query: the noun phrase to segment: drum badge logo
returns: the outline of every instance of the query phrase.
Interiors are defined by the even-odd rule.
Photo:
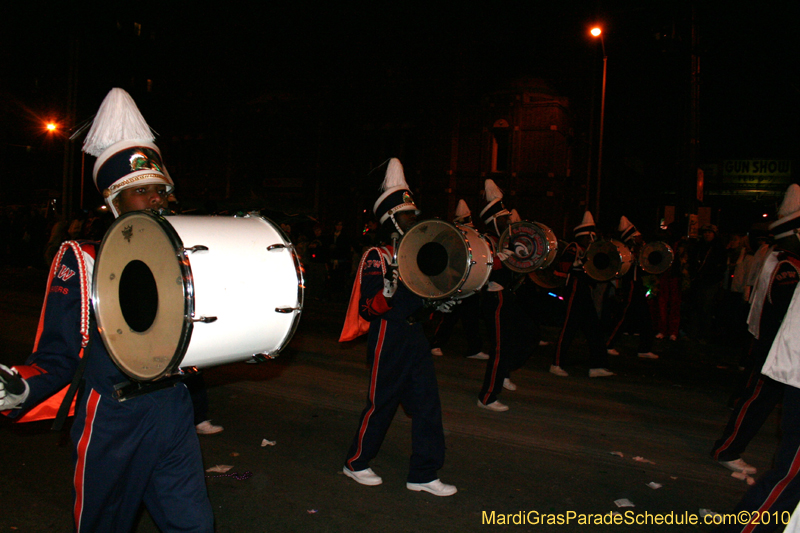
[[[129,243],[130,243],[132,236],[133,230],[132,225],[127,225],[129,226],[125,226],[122,230],[122,235],[125,240]]]
[[[404,204],[405,203],[411,204],[413,203],[413,199],[412,199],[410,194],[408,191],[404,191],[402,199]]]

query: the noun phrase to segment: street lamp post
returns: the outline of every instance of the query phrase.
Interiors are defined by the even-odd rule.
[[[599,37],[600,39],[603,55],[603,74],[602,81],[601,104],[599,134],[598,159],[597,168],[596,191],[595,216],[599,220],[600,197],[602,170],[603,145],[604,123],[604,115],[606,88],[607,60],[607,55],[605,49],[601,28],[596,27],[591,29],[591,34],[595,37]]]

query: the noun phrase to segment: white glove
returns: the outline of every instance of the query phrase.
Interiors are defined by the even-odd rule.
[[[18,408],[28,397],[30,390],[26,380],[20,378],[24,385],[25,389],[23,393],[19,394],[12,394],[6,390],[6,386],[3,380],[0,380],[0,410],[4,410]],[[17,369],[10,369],[4,365],[0,364],[0,369],[9,374],[18,375]]]
[[[461,300],[450,299],[436,306],[436,311],[443,313],[450,313],[455,305],[460,304]]]
[[[515,253],[511,249],[505,248],[500,252],[496,254],[498,258],[502,261],[505,261]]]
[[[398,269],[394,268],[391,274],[391,279],[387,279],[384,275],[384,283],[383,296],[387,299],[391,299],[397,290],[399,277]]]

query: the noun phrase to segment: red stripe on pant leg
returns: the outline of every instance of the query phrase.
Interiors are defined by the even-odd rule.
[[[625,320],[630,306],[632,301],[633,291],[633,282],[631,285],[626,304],[624,308],[621,316],[619,321],[608,338],[606,345],[606,347],[610,346],[611,341],[613,340],[623,324]]]
[[[501,331],[500,314],[503,303],[502,291],[497,291],[498,299],[498,305],[495,312],[495,326],[496,338],[495,357],[493,363],[491,378],[490,384],[486,394],[481,402],[486,404],[493,391],[497,373],[497,370],[501,355]]]
[[[800,469],[800,449],[796,450],[794,458],[791,463],[789,470],[784,478],[779,481],[772,490],[759,509],[751,515],[755,517],[761,517],[767,512],[779,497],[788,484],[792,482]],[[742,533],[750,533],[759,525],[751,522],[742,530]]]
[[[75,467],[74,479],[75,497],[74,516],[76,531],[81,531],[81,518],[84,500],[84,478],[86,463],[86,458],[91,438],[93,426],[96,417],[100,396],[95,390],[91,390],[90,394],[87,400],[86,416],[83,431],[77,446],[77,459]]]
[[[577,280],[574,278],[573,283],[572,291],[569,298],[567,310],[566,310],[564,323],[557,343],[554,366],[561,366],[560,359],[563,340],[572,311],[572,307],[577,287]]]
[[[749,399],[743,404],[735,423],[733,432],[730,436],[714,453],[714,458],[718,460],[720,452],[725,451],[730,445],[740,430],[742,421],[749,407],[752,403],[759,395],[763,384],[763,380],[759,379],[753,393]]]
[[[386,320],[382,320],[378,339],[373,360],[369,392],[369,399],[371,404],[371,408],[366,414],[359,430],[358,443],[357,451],[353,457],[347,460],[347,465],[350,470],[353,470],[352,466],[352,462],[358,459],[362,453],[363,443],[363,438],[369,423],[370,418],[375,409],[375,400],[376,385],[380,358],[384,341],[387,324]]]

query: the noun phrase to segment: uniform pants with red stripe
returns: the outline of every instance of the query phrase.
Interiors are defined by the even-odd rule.
[[[425,483],[438,479],[437,472],[444,464],[445,446],[440,399],[430,347],[420,323],[412,325],[406,323],[380,319],[371,323],[368,338],[368,361],[371,370],[366,407],[361,414],[357,431],[347,455],[345,466],[354,471],[360,471],[369,467],[370,461],[376,457],[399,405],[403,406],[405,413],[411,417],[412,435],[412,450],[407,481],[411,483]]]
[[[512,299],[507,296],[505,290],[488,292],[483,293],[482,310],[491,342],[483,383],[478,398],[485,405],[493,403],[501,392],[504,379],[508,378],[513,364],[512,358],[516,350],[515,327],[513,321],[515,312]]]
[[[770,512],[771,520],[769,524],[755,523],[722,526],[714,531],[725,532],[761,533],[775,530],[780,524],[776,523],[775,516],[779,518],[784,511],[792,513],[800,500],[800,427],[800,389],[789,386],[784,386],[783,413],[781,423],[783,433],[780,445],[776,456],[774,469],[762,475],[748,491],[733,512],[747,511],[763,513]]]
[[[608,368],[608,356],[602,331],[602,327],[592,296],[590,286],[574,276],[571,281],[571,291],[567,299],[567,309],[564,323],[556,345],[556,350],[553,361],[553,365],[563,367],[566,363],[566,357],[570,346],[575,336],[579,330],[583,332],[589,349],[589,362],[590,368]]]
[[[75,524],[77,532],[130,532],[143,502],[161,531],[210,532],[214,531],[213,514],[206,488],[200,446],[193,422],[193,409],[189,393],[183,383],[122,402],[102,396],[92,388],[79,401],[71,434],[75,447]]]
[[[749,384],[733,411],[722,435],[715,443],[711,453],[714,459],[720,461],[733,461],[739,459],[747,446],[763,425],[778,403],[782,400],[785,385],[760,374],[760,367],[754,371]]]

